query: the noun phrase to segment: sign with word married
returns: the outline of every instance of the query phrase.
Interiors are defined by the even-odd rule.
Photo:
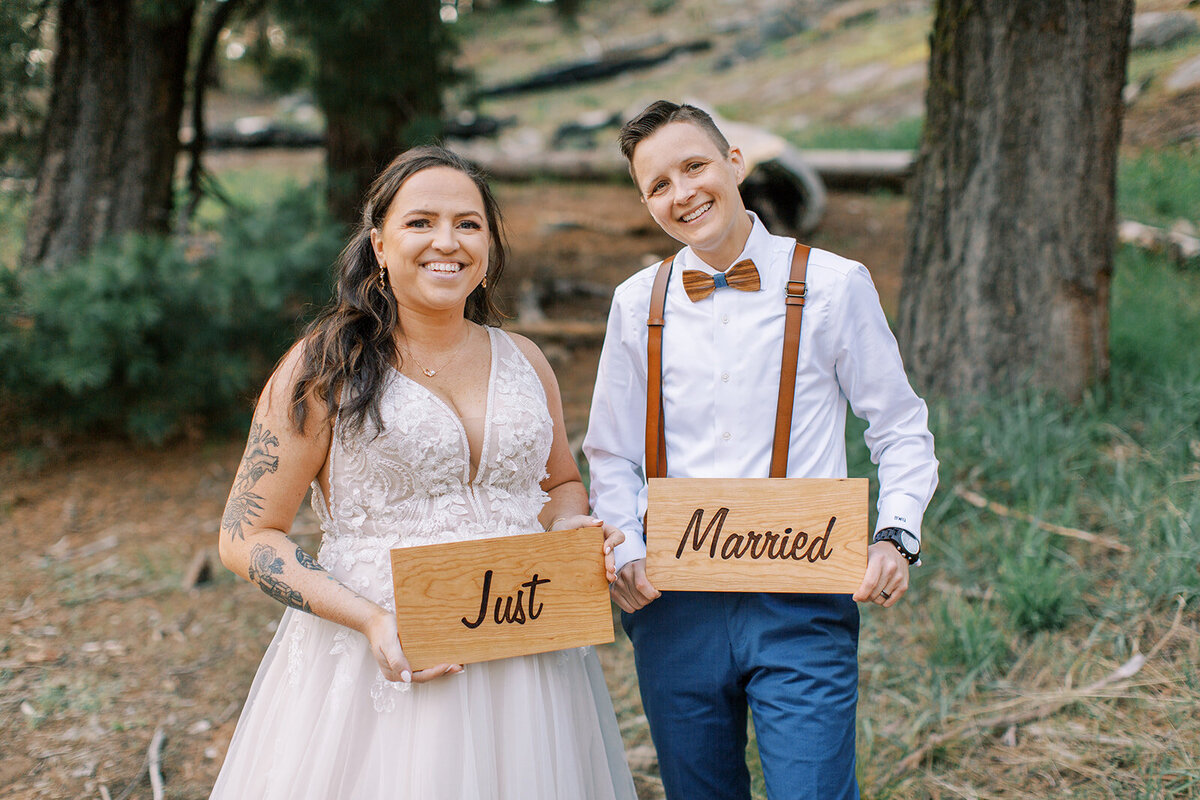
[[[413,669],[423,669],[445,663],[462,664],[614,641],[613,621],[602,551],[603,534],[596,527],[391,549],[397,623],[403,650]]]
[[[853,593],[860,585],[866,570],[868,540],[867,479],[710,479],[654,478],[649,481],[647,524],[647,577],[659,590]]]

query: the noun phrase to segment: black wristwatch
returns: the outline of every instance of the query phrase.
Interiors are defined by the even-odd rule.
[[[920,543],[916,536],[903,528],[895,527],[890,527],[879,530],[874,534],[873,543],[884,541],[891,542],[910,565],[916,563],[920,556]]]

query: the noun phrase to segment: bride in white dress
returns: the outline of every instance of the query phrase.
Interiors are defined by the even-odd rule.
[[[612,549],[622,533],[587,516],[587,498],[566,440],[557,383],[545,359],[532,342],[483,325],[496,317],[489,297],[504,264],[499,214],[486,182],[470,165],[441,148],[417,148],[395,159],[370,188],[360,229],[340,258],[336,301],[280,363],[259,400],[245,453],[223,517],[219,548],[224,564],[288,606],[257,673],[212,794],[213,798],[480,800],[633,800],[635,794],[607,690],[592,648],[411,671],[393,613],[389,548],[595,525],[603,528],[606,568],[613,579]],[[287,538],[287,532],[309,486],[325,537],[315,561]]]

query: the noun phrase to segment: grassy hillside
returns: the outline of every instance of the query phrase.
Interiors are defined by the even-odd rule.
[[[632,111],[659,97],[700,99],[730,119],[756,123],[803,146],[899,148],[915,146],[919,138],[932,11],[928,0],[650,0],[592,0],[584,5],[577,29],[566,28],[547,5],[531,4],[515,9],[462,16],[460,64],[473,71],[474,80],[459,90],[457,104],[467,106],[472,90],[508,82],[552,66],[635,48],[707,40],[712,48],[599,83],[481,101],[479,111],[515,120],[549,138],[557,126],[593,111]],[[1137,147],[1170,144],[1183,130],[1195,140],[1195,121],[1200,118],[1200,91],[1177,92],[1164,85],[1171,72],[1200,55],[1200,37],[1192,37],[1163,48],[1134,51],[1129,62],[1129,82],[1140,89],[1127,110],[1127,140]],[[1186,0],[1138,0],[1136,10],[1197,13]]]

